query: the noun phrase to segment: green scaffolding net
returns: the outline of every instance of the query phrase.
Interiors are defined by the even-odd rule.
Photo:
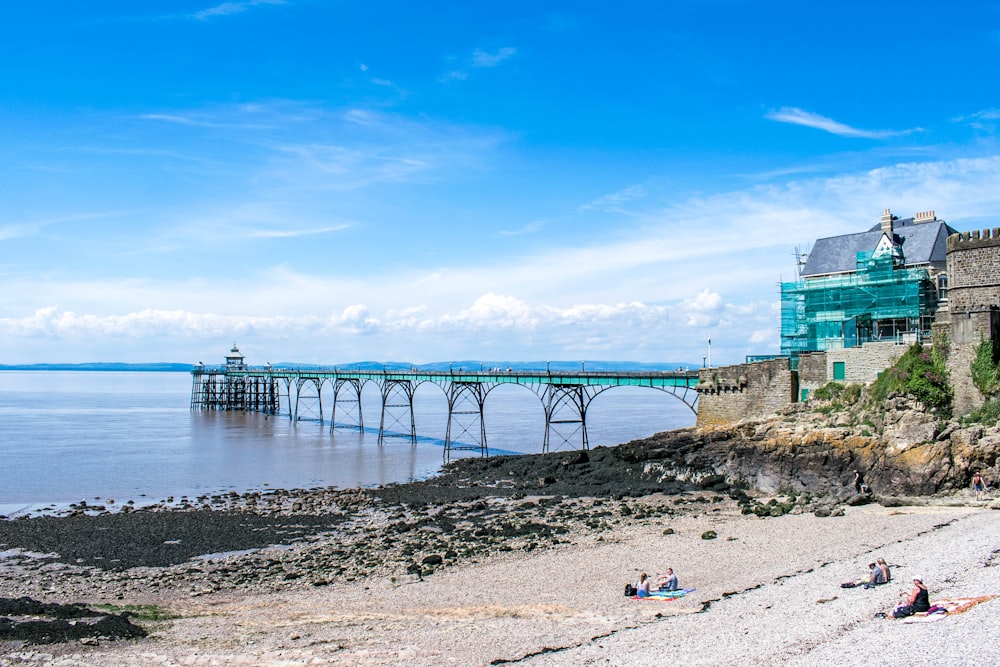
[[[905,268],[902,256],[887,254],[876,258],[871,252],[859,252],[857,256],[857,270],[853,273],[820,277],[781,284],[781,354],[792,355],[805,352],[854,347],[869,341],[896,340],[905,334],[928,335],[937,303],[937,293],[928,271],[923,268]]]

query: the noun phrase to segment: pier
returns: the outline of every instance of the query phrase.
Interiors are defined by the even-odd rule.
[[[694,388],[698,382],[697,370],[615,372],[586,370],[582,363],[580,371],[516,371],[499,368],[474,370],[454,369],[444,371],[344,368],[301,369],[246,366],[235,344],[223,366],[209,367],[200,364],[192,370],[191,409],[252,412],[274,415],[286,414],[290,420],[327,422],[323,401],[324,386],[328,386],[330,428],[365,429],[362,408],[362,391],[369,382],[378,388],[381,402],[378,442],[400,433],[416,444],[417,436],[413,410],[414,391],[425,382],[439,387],[447,401],[448,414],[444,445],[444,460],[449,461],[453,451],[468,450],[489,456],[484,411],[489,393],[497,387],[511,384],[525,387],[539,397],[546,417],[541,452],[550,452],[553,443],[588,450],[587,413],[590,402],[602,392],[618,387],[644,387],[669,393],[697,414],[698,393]]]

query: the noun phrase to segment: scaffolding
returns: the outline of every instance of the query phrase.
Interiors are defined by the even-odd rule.
[[[852,273],[820,277],[781,284],[781,350],[784,355],[795,355],[806,352],[855,347],[869,341],[896,340],[912,335],[919,339],[929,334],[938,299],[936,290],[927,268],[906,268],[902,256],[898,253],[876,256],[871,252],[858,252],[857,269]]]

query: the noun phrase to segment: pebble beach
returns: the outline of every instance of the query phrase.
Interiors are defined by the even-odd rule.
[[[577,523],[555,543],[532,549],[492,550],[440,567],[428,575],[385,570],[318,585],[295,579],[283,584],[203,587],[201,567],[129,568],[103,578],[49,563],[40,571],[4,562],[3,596],[32,595],[51,600],[152,604],[169,611],[170,619],[143,623],[149,634],[143,639],[38,645],[5,642],[0,664],[98,665],[524,665],[799,664],[989,665],[1000,663],[1000,650],[991,639],[1000,628],[999,602],[991,599],[934,623],[909,623],[875,616],[890,611],[912,576],[922,576],[933,599],[1000,594],[1000,513],[963,497],[894,508],[873,504],[846,507],[828,518],[805,512],[765,518],[742,514],[731,499],[701,492],[684,498],[653,495],[597,504],[618,518],[600,529]],[[641,572],[662,573],[669,565],[693,592],[675,601],[626,599],[622,589]],[[863,576],[867,562],[884,556],[892,569],[894,582],[873,590],[841,588],[838,583]],[[332,538],[327,533],[294,548],[269,552],[273,555],[320,549]],[[220,559],[226,569],[258,567],[245,553]],[[531,497],[492,501],[511,513],[516,505],[545,506]],[[92,582],[76,588],[66,582]],[[148,585],[157,576],[165,585]],[[576,500],[579,509],[593,501]]]

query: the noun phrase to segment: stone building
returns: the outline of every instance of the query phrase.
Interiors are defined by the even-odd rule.
[[[828,382],[867,383],[896,362],[913,342],[932,341],[946,352],[956,414],[965,414],[982,405],[984,398],[972,382],[970,365],[982,340],[993,341],[994,359],[1000,358],[1000,229],[959,233],[930,211],[900,220],[886,208],[878,224],[865,232],[818,240],[803,265],[799,281],[782,284],[782,356],[700,371],[698,425],[708,425],[767,415],[791,403],[806,400],[809,394]]]
[[[781,284],[782,330],[782,354],[794,356],[804,353],[857,347],[869,342],[890,341],[913,341],[930,336],[933,319],[946,293],[946,239],[956,231],[930,211],[902,220],[885,209],[878,224],[864,232],[818,239],[801,268],[798,281]]]

